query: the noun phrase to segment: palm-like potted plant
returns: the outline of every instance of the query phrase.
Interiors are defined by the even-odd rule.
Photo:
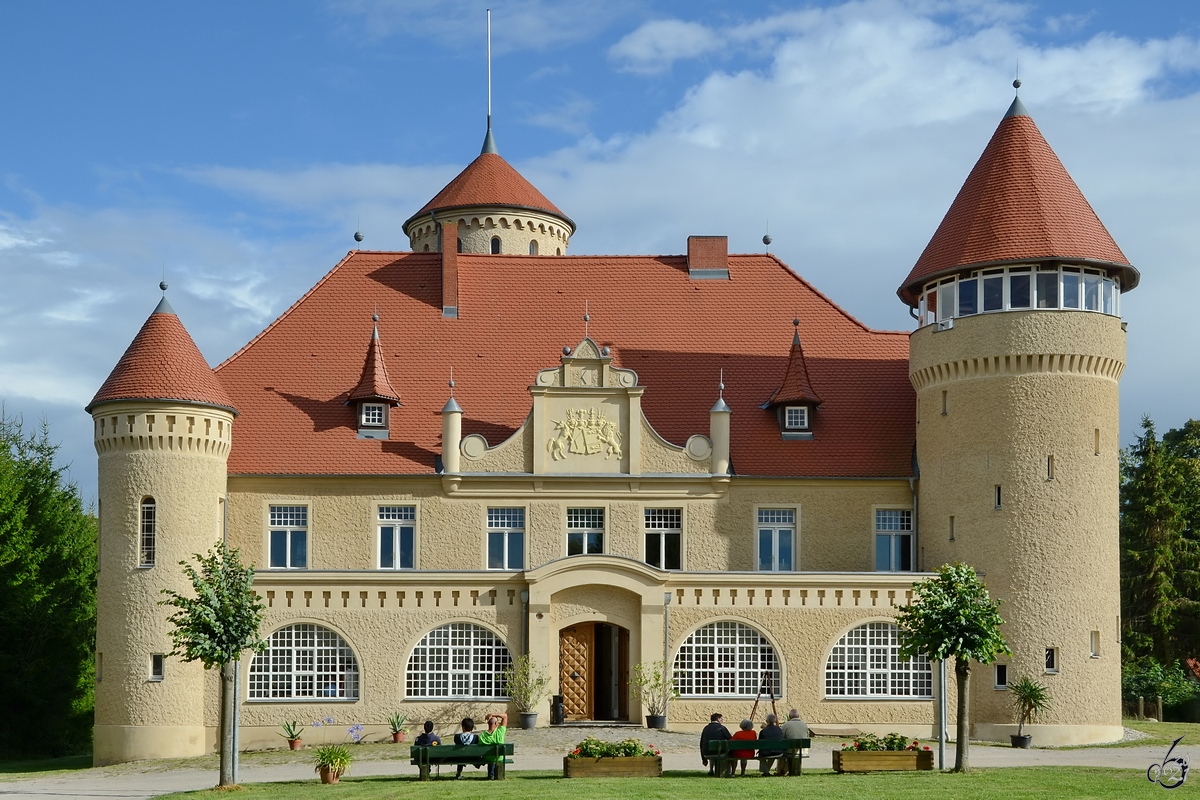
[[[404,727],[408,715],[403,715],[398,712],[388,716],[387,720],[395,743],[403,742],[408,729]]]
[[[302,740],[303,727],[295,720],[290,722],[286,722],[281,725],[283,732],[279,734],[287,740],[291,750],[299,750],[302,745]]]
[[[1051,698],[1045,685],[1028,677],[1023,677],[1015,682],[1009,683],[1008,687],[1018,723],[1018,733],[1010,736],[1012,747],[1030,748],[1033,736],[1023,734],[1023,726],[1048,711],[1051,705]]]
[[[521,655],[516,657],[503,673],[503,679],[509,695],[520,714],[522,729],[532,729],[536,727],[537,717],[536,706],[549,695],[549,679],[532,662],[528,655]]]
[[[666,727],[666,711],[669,700],[677,698],[679,694],[675,686],[673,675],[668,669],[665,660],[646,664],[639,663],[634,666],[632,678],[630,682],[635,700],[643,704],[647,709],[646,724],[649,729],[662,729]]]

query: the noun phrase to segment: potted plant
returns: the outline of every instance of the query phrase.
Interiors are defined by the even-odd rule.
[[[407,732],[407,729],[403,727],[407,719],[407,715],[403,715],[398,712],[388,716],[387,720],[393,737],[393,742],[398,743],[403,742]]]
[[[837,773],[856,772],[918,770],[933,770],[933,754],[929,746],[921,746],[918,740],[911,740],[898,733],[889,733],[881,737],[866,733],[861,735],[852,743],[842,743],[842,750],[832,752],[833,768]]]
[[[549,680],[532,662],[528,654],[516,657],[503,673],[503,678],[508,695],[516,706],[520,716],[522,729],[532,729],[536,727],[537,719],[536,706],[549,695]]]
[[[314,755],[315,771],[319,773],[322,784],[337,784],[342,776],[348,769],[353,759],[349,746],[344,742],[340,744],[330,744],[324,743],[316,749]],[[356,744],[361,742],[363,731],[363,725],[353,725],[347,729],[347,737]],[[326,728],[335,724],[333,718],[327,718],[314,723],[314,727]]]
[[[640,739],[631,738],[618,742],[605,742],[588,736],[563,758],[564,778],[591,777],[658,777],[662,775],[662,764],[661,751],[651,745],[643,745]]]
[[[302,745],[302,735],[303,727],[296,721],[282,723],[283,733],[279,734],[287,740],[291,750],[299,750]]]
[[[665,660],[646,664],[635,664],[630,682],[635,700],[643,704],[647,709],[646,724],[649,729],[662,729],[666,727],[666,711],[669,700],[679,697],[673,676],[668,670]]]
[[[1023,676],[1019,681],[1009,683],[1008,688],[1018,723],[1018,733],[1010,736],[1012,748],[1031,748],[1032,736],[1023,734],[1023,726],[1049,710],[1052,702],[1047,687],[1040,682]]]

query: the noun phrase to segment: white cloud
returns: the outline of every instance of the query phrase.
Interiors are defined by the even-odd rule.
[[[571,135],[582,136],[588,133],[588,118],[595,108],[595,102],[576,93],[554,107],[544,108],[531,114],[525,119],[529,124],[561,131]]]
[[[610,58],[623,63],[623,70],[634,72],[655,73],[666,70],[677,60],[699,57],[718,50],[722,45],[722,37],[708,27],[698,23],[672,19],[648,21],[614,44],[609,51]]]

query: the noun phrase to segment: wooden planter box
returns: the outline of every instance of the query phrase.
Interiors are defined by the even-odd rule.
[[[834,771],[839,773],[880,771],[933,770],[933,751],[913,751],[836,751],[832,753]]]
[[[662,756],[643,757],[563,758],[563,773],[565,778],[596,777],[660,777],[662,773]]]

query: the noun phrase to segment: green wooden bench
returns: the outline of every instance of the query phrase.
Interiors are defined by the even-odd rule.
[[[715,770],[718,777],[732,777],[735,759],[729,754],[734,751],[777,752],[782,750],[784,755],[777,757],[788,761],[788,776],[799,776],[802,771],[802,759],[809,757],[811,739],[795,739],[715,740],[709,742],[709,760],[715,762]]]
[[[450,745],[410,746],[410,764],[418,767],[421,781],[430,781],[430,767],[444,765],[473,765],[495,763],[497,781],[505,778],[505,765],[514,763],[512,759],[506,757],[514,754],[514,743],[509,743],[498,744]]]

